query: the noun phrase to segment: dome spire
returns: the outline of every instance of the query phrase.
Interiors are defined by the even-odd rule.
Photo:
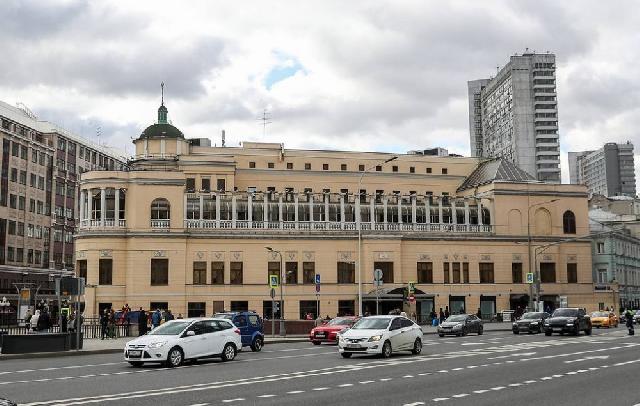
[[[158,110],[158,121],[157,119],[158,124],[167,124],[168,122],[167,117],[168,113],[168,109],[164,106],[164,82],[162,82],[161,85],[161,105]]]

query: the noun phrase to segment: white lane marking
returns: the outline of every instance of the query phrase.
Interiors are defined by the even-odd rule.
[[[536,383],[538,381],[534,380],[528,380],[523,382],[526,384]]]
[[[322,391],[330,389],[327,387],[317,387],[319,388],[314,388],[311,390],[316,391]]]
[[[420,373],[417,375],[421,376],[425,376],[433,374],[429,372],[425,372],[427,373]]]
[[[450,398],[434,398],[433,401],[436,402],[448,400]]]
[[[262,395],[256,396],[259,398],[270,398],[278,396],[274,394],[264,394],[266,395]]]
[[[474,390],[476,391],[472,391],[477,394],[481,394],[487,392],[489,392],[489,390]]]
[[[126,362],[112,362],[108,363],[93,364],[79,365],[75,365],[56,367],[51,367],[39,369],[26,369],[14,371],[4,371],[0,372],[0,375],[12,374],[17,373],[42,372],[40,371],[50,371],[66,369],[70,369],[85,368],[105,366],[113,365],[126,364]]]
[[[503,386],[496,386],[498,387],[489,388],[494,391],[498,391],[507,388]]]
[[[514,384],[510,384],[507,386],[512,387],[516,387],[524,385],[521,383],[512,383]]]
[[[246,399],[242,398],[236,398],[234,399],[230,399],[222,400],[223,403],[231,403],[239,401],[243,401]]]
[[[459,367],[455,368],[452,368],[451,371],[457,371],[462,370],[465,368]]]
[[[189,406],[206,406],[210,404],[208,403],[199,403],[197,404],[193,404]]]
[[[415,402],[411,403],[407,403],[402,406],[416,406],[423,405],[426,403],[422,402]]]
[[[306,392],[303,390],[293,390],[295,391],[291,391],[285,392],[288,394],[298,394]]]
[[[454,398],[462,398],[468,396],[469,396],[469,394],[463,393],[464,394],[459,394],[451,396]]]
[[[371,380],[367,380],[365,381],[361,381],[358,383],[362,384],[367,384],[376,382],[372,380]]]
[[[603,355],[601,356],[587,356],[583,358],[575,359],[577,360],[572,360],[564,361],[564,363],[568,363],[566,364],[572,363],[585,361],[597,359],[605,360],[609,358],[611,356],[607,355]],[[610,348],[610,350],[612,349],[614,348]]]
[[[346,384],[341,384],[337,386],[339,387],[350,387],[355,385],[351,383],[344,383]]]
[[[403,378],[412,378],[415,376],[411,375],[407,375],[403,376]]]
[[[450,371],[446,370],[439,370],[436,372],[441,373],[447,373]]]
[[[383,378],[379,379],[379,381],[384,382],[392,380],[394,378]]]

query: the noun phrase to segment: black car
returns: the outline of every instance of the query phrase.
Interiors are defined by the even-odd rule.
[[[562,334],[566,333],[575,335],[579,335],[580,331],[584,331],[586,335],[590,335],[592,331],[591,321],[584,309],[578,308],[562,308],[555,310],[551,317],[546,320],[544,324],[545,336],[551,336],[553,332]]]
[[[542,333],[544,330],[544,322],[551,316],[545,312],[528,312],[523,314],[521,318],[515,321],[512,326],[512,330],[514,334],[525,333]]]
[[[463,336],[469,333],[476,333],[479,335],[483,335],[483,324],[481,319],[474,315],[461,314],[459,315],[452,315],[448,318],[440,325],[438,326],[437,331],[440,337],[444,337],[446,335],[450,335]]]

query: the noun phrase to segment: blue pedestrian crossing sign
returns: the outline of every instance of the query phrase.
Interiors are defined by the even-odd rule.
[[[269,286],[272,288],[277,288],[279,285],[279,279],[278,275],[270,275],[269,278]]]
[[[534,281],[534,274],[532,273],[527,273],[526,276],[526,282],[530,284],[532,284]]]
[[[321,283],[321,279],[320,274],[315,274],[315,282],[316,284],[320,284]]]

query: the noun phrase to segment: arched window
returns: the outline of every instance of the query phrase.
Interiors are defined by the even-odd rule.
[[[491,223],[491,217],[489,209],[485,208],[482,208],[482,221],[483,225],[490,225]]]
[[[170,220],[170,205],[168,200],[163,198],[159,198],[154,200],[151,204],[151,220]]]
[[[564,212],[563,217],[563,230],[565,234],[575,234],[576,232],[576,222],[574,212],[568,210]]]

